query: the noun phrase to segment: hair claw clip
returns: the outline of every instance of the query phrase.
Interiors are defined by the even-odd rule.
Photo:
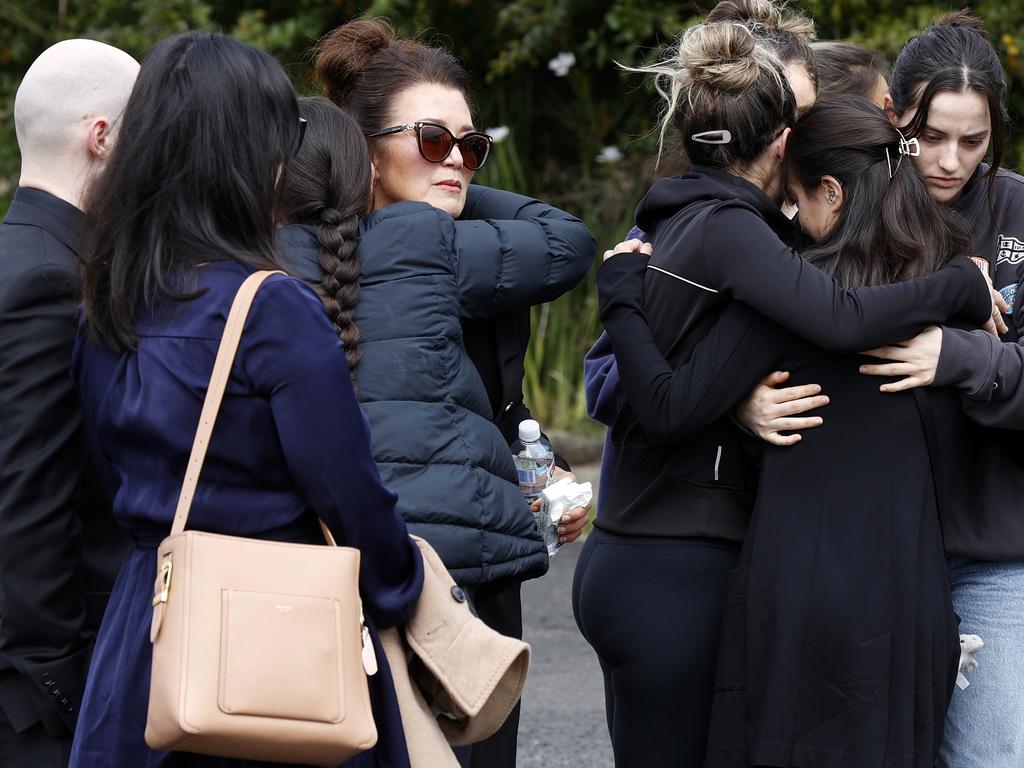
[[[700,132],[690,136],[691,140],[700,143],[716,145],[722,145],[730,143],[732,139],[731,131],[724,129]]]
[[[914,157],[920,156],[920,146],[919,141],[916,137],[908,140],[902,137],[899,144],[899,154]]]
[[[904,156],[919,157],[921,152],[919,140],[915,137],[910,139],[906,139],[902,132],[897,128],[897,132],[900,136],[897,146],[899,157],[894,168],[892,164],[889,148],[885,146],[885,152],[890,180],[892,179],[902,163]]]

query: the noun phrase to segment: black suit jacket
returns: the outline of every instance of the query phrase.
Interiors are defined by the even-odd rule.
[[[20,187],[0,228],[0,709],[17,732],[41,721],[53,736],[72,734],[85,681],[92,644],[113,580],[127,550],[128,538],[114,523],[107,503],[100,501],[86,463],[78,401],[68,372],[77,328],[77,308],[73,292],[76,251],[84,218],[80,210],[48,193]]]

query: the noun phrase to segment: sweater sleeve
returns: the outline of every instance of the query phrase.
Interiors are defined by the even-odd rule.
[[[610,426],[616,416],[619,376],[611,340],[606,331],[597,340],[584,357],[584,390],[586,399],[587,415],[605,425]]]
[[[856,352],[911,337],[927,325],[959,316],[977,325],[987,321],[991,309],[990,290],[978,270],[967,257],[958,257],[932,275],[892,285],[845,289],[783,243],[760,217],[744,208],[727,206],[710,214],[704,229],[703,254],[715,288],[750,306],[766,317],[821,348],[837,352]]]
[[[404,623],[413,611],[423,583],[422,560],[396,507],[396,496],[383,486],[371,453],[368,427],[356,399],[342,348],[323,308],[313,291],[296,279],[273,276],[259,290],[247,323],[240,355],[246,373],[259,393],[268,397],[290,474],[312,510],[326,523],[339,543],[361,550],[360,591],[367,612],[378,629]]]
[[[985,331],[970,331],[944,327],[939,361],[933,386],[956,386],[961,392],[964,412],[974,421],[984,426],[1006,429],[1024,429],[1024,347],[1014,342],[1003,342]]]
[[[581,282],[592,262],[595,251],[595,241],[586,226],[575,217],[542,202],[513,193],[472,185],[468,193],[466,209],[454,225],[453,248],[456,278],[459,285],[463,316],[467,318],[493,317],[518,307],[530,306],[554,300]]]
[[[729,302],[708,334],[698,343],[685,363],[673,368],[658,347],[642,308],[646,257],[634,254],[620,254],[606,261],[597,271],[602,321],[611,339],[622,387],[633,412],[649,439],[658,442],[674,442],[715,422],[745,397],[760,378],[782,359],[792,336],[739,302]]]

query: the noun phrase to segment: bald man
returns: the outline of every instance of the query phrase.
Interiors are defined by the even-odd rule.
[[[6,768],[66,766],[96,629],[127,544],[110,515],[108,502],[100,501],[84,457],[78,401],[68,374],[78,320],[72,280],[84,219],[83,207],[89,187],[109,156],[139,65],[127,53],[95,41],[70,40],[55,44],[38,57],[25,75],[15,98],[15,122],[22,163],[19,188],[0,228],[0,766]]]

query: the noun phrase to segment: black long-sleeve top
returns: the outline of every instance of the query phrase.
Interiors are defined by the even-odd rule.
[[[594,524],[624,534],[709,537],[736,541],[743,538],[756,480],[743,455],[742,436],[726,414],[766,371],[746,363],[742,354],[728,360],[732,341],[717,351],[737,374],[717,377],[715,386],[736,389],[714,407],[684,397],[695,390],[681,377],[673,377],[674,369],[686,360],[734,300],[742,301],[759,314],[816,345],[835,352],[855,351],[911,336],[924,325],[962,315],[977,323],[987,318],[990,305],[988,288],[968,259],[958,258],[934,275],[897,285],[845,290],[803,259],[788,245],[797,238],[791,224],[761,190],[746,181],[717,170],[695,167],[690,174],[656,183],[638,209],[637,223],[653,236],[655,254],[640,278],[630,274],[629,255],[607,261],[597,273],[603,320],[612,339],[626,400],[612,429],[618,456],[610,490]],[[642,306],[631,298],[635,293],[620,281],[644,280]],[[646,337],[638,324],[648,325],[653,333]]]

